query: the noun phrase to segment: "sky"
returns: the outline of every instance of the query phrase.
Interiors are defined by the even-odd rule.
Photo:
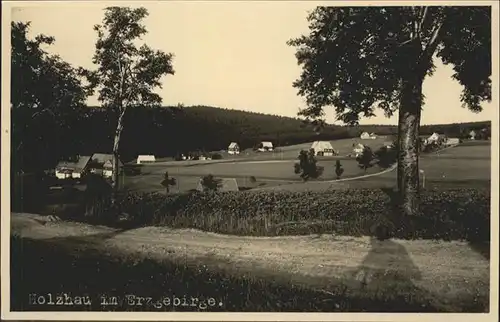
[[[215,2],[177,2],[164,2],[144,2],[140,5],[149,10],[149,16],[143,21],[149,33],[142,38],[150,47],[174,54],[173,64],[176,75],[163,77],[163,88],[156,91],[163,97],[163,105],[203,105],[295,117],[300,108],[307,107],[292,84],[300,75],[302,69],[297,65],[294,48],[286,45],[287,40],[308,33],[307,13],[317,5],[313,1],[303,2]],[[12,21],[31,21],[31,35],[44,34],[56,37],[55,43],[46,49],[75,66],[93,68],[92,57],[95,48],[96,34],[92,26],[101,23],[106,3],[67,3],[61,2],[25,4],[12,9],[11,16]],[[450,77],[453,73],[451,66],[445,66],[437,61],[437,70],[434,76],[425,80],[423,86],[426,102],[422,115],[421,124],[436,124],[492,120],[495,116],[495,111],[492,103],[483,103],[483,111],[477,114],[461,107],[460,96],[461,86]],[[382,111],[376,111],[377,116],[362,120],[360,124],[397,124],[396,117],[386,118]],[[335,120],[333,108],[326,108],[326,121],[332,124]],[[89,105],[99,105],[95,96],[89,99]],[[138,7],[128,1],[127,6]],[[112,6],[121,4],[113,1]]]

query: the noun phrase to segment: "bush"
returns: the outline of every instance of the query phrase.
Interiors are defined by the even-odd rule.
[[[394,228],[390,236],[405,239],[421,238],[428,239],[490,241],[490,194],[489,190],[473,189],[461,189],[441,191],[433,190],[422,192],[421,201],[421,215],[405,219],[404,221],[391,224],[394,220],[394,210],[389,195],[380,190],[362,189],[347,189],[330,192],[303,192],[267,191],[193,193],[170,195],[144,193],[140,194],[127,194],[121,202],[124,211],[137,218],[137,221],[145,224],[164,225],[176,228],[192,228],[221,233],[243,235],[285,235],[289,233],[283,223],[290,222],[302,224],[302,228],[294,231],[293,234],[330,233],[342,235],[358,236],[362,235],[371,236],[375,234],[374,227],[381,224]]]
[[[341,175],[343,174],[344,170],[342,167],[340,160],[336,160],[335,168],[335,172],[338,180],[339,178],[340,180]]]
[[[212,153],[211,155],[211,159],[214,160],[219,160],[223,158],[221,154],[219,153]]]
[[[389,148],[385,146],[384,146],[375,152],[375,156],[377,164],[380,168],[385,169],[386,169],[397,163],[397,159],[398,155],[396,148],[394,147]]]
[[[220,188],[222,184],[222,180],[220,179],[215,178],[213,175],[210,174],[206,176],[202,178],[201,178],[200,182],[204,190],[209,191],[216,191]]]

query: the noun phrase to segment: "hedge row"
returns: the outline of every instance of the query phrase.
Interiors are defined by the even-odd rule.
[[[421,215],[403,218],[397,213],[389,195],[381,190],[356,189],[327,192],[292,192],[280,191],[272,192],[264,191],[195,193],[166,195],[155,193],[130,193],[122,197],[121,204],[122,211],[128,213],[134,221],[141,224],[166,226],[178,228],[192,228],[221,233],[243,235],[273,235],[327,233],[355,236],[375,234],[373,228],[382,224],[390,229],[392,237],[407,239],[421,238],[429,239],[490,241],[490,191],[486,189],[464,189],[423,191],[421,197]]]

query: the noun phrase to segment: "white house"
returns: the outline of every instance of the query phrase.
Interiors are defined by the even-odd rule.
[[[148,163],[154,163],[156,160],[154,155],[139,155],[137,159],[137,164]]]
[[[272,142],[267,141],[263,141],[262,143],[261,141],[260,148],[259,146],[258,151],[263,152],[269,151],[273,151],[273,146]]]
[[[363,153],[365,146],[363,144],[359,143],[355,145],[354,144],[353,151],[354,155],[357,157],[361,154]]]
[[[434,142],[438,142],[441,137],[441,135],[435,132],[425,140],[425,144],[429,144]]]
[[[55,169],[55,174],[58,179],[64,179],[71,178],[78,179],[83,177],[87,171],[88,167],[91,157],[89,156],[79,156],[76,161],[62,161],[58,163]]]
[[[240,154],[240,149],[239,145],[235,142],[231,142],[228,148],[228,154]]]
[[[367,132],[363,132],[360,136],[361,139],[377,139],[376,134],[372,133],[370,134]]]
[[[469,136],[471,140],[475,140],[476,136],[476,132],[473,130],[472,129],[469,133]]]
[[[315,155],[324,156],[331,156],[335,155],[335,151],[334,151],[333,147],[329,141],[314,141],[311,147],[314,151]]]
[[[113,171],[112,158],[112,154],[95,153],[92,157],[90,164],[91,171],[94,173],[101,174],[105,177],[108,178],[112,177]],[[118,160],[118,165],[120,169],[123,167],[123,164],[119,158]]]

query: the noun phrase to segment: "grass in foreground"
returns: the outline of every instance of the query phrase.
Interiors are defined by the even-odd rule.
[[[318,312],[426,312],[451,311],[484,312],[487,303],[473,302],[463,303],[458,307],[438,307],[433,296],[417,288],[410,282],[401,282],[379,291],[366,292],[362,290],[352,291],[345,287],[340,286],[326,293],[307,289],[287,283],[282,283],[271,280],[249,277],[239,278],[231,277],[226,274],[210,271],[203,265],[188,265],[184,263],[164,262],[160,264],[148,259],[128,258],[116,254],[111,257],[92,251],[79,251],[76,255],[64,252],[52,243],[29,240],[12,237],[11,242],[11,310],[18,311],[207,311],[233,311]],[[92,301],[90,305],[74,306],[69,305],[47,306],[30,304],[30,294],[46,295],[50,292],[54,297],[63,292],[73,296],[89,296]],[[114,296],[118,297],[117,305],[101,305],[103,294],[108,299]],[[138,305],[137,296],[152,297],[150,304]],[[136,296],[134,305],[127,305],[127,294]],[[168,297],[171,302],[161,302],[155,306],[151,305],[163,297]],[[187,302],[188,306],[176,305]],[[58,240],[63,243],[68,241]]]

